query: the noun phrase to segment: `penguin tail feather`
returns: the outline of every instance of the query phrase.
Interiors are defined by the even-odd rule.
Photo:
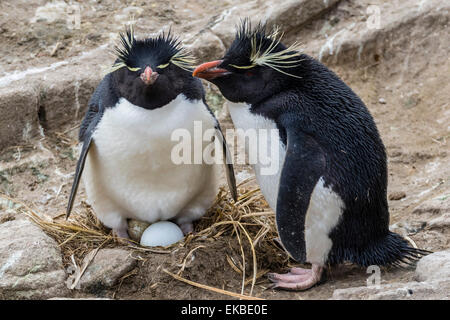
[[[377,241],[372,242],[363,248],[346,248],[342,250],[337,250],[330,258],[328,263],[333,264],[340,263],[344,261],[350,261],[364,267],[367,267],[371,265],[388,266],[403,268],[414,265],[421,257],[429,254],[433,252],[427,250],[411,247],[408,241],[396,233],[390,231],[387,235]]]
[[[377,243],[374,243],[373,247],[367,251],[372,253],[372,257],[368,257],[364,260],[373,264],[387,266],[400,267],[405,267],[413,265],[423,256],[433,253],[427,250],[411,247],[409,242],[398,234],[389,231],[386,237]]]

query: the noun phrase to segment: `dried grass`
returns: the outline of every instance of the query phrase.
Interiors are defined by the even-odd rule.
[[[205,285],[189,280],[183,278],[179,276],[172,273],[165,269],[163,269],[163,271],[175,279],[186,283],[196,287],[226,295],[237,298],[247,300],[264,300],[259,298],[258,298],[241,294],[239,294],[225,290]]]
[[[227,260],[230,265],[242,278],[241,294],[244,294],[245,285],[251,284],[249,294],[251,297],[257,279],[267,273],[267,270],[258,271],[258,253],[262,251],[274,250],[279,251],[272,239],[277,238],[277,233],[275,225],[275,216],[268,206],[258,188],[245,186],[251,182],[251,180],[246,180],[239,184],[238,189],[239,196],[235,204],[228,192],[222,189],[219,193],[215,203],[209,213],[201,220],[196,229],[199,230],[195,235],[194,241],[198,238],[216,238],[223,234],[231,234],[238,243],[240,248],[242,261],[239,267],[228,255]],[[252,259],[248,259],[245,255],[245,251],[244,244],[249,244]],[[252,275],[250,279],[246,279],[246,270],[252,270]],[[247,265],[249,260],[251,261],[250,268]]]

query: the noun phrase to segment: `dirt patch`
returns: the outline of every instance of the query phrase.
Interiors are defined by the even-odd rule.
[[[5,0],[0,3],[0,41],[4,44],[0,50],[0,76],[16,71],[20,71],[33,67],[44,66],[79,55],[108,42],[112,39],[116,39],[117,35],[132,18],[136,21],[136,32],[138,36],[157,32],[164,28],[172,27],[173,31],[179,34],[185,34],[197,30],[206,23],[211,15],[232,5],[234,1],[226,1],[215,4],[212,8],[207,0],[199,0],[194,2],[184,0],[175,2],[165,1],[136,1],[132,3],[115,0],[105,0],[93,3],[87,2],[76,2],[70,3],[60,0],[51,2],[44,0],[27,1],[23,0]]]

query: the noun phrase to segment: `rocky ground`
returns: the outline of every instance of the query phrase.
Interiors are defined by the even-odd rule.
[[[208,299],[229,297],[187,285],[170,277],[163,269],[176,273],[189,256],[183,275],[187,279],[234,292],[241,292],[241,277],[224,258],[239,250],[229,234],[213,239],[190,254],[191,247],[160,253],[135,251],[123,246],[101,248],[84,258],[85,272],[79,280],[61,253],[63,246],[20,213],[25,206],[48,218],[63,214],[77,158],[76,137],[78,126],[91,93],[114,58],[109,52],[117,35],[132,14],[135,18],[138,37],[151,34],[169,26],[182,37],[200,61],[220,57],[232,39],[235,22],[246,15],[281,25],[285,33],[285,42],[301,41],[306,53],[320,60],[334,71],[359,94],[374,116],[389,155],[389,183],[388,190],[392,230],[407,237],[419,247],[437,252],[422,259],[414,269],[381,269],[380,286],[367,286],[368,272],[351,264],[333,268],[329,271],[327,282],[306,292],[289,292],[266,290],[269,283],[264,277],[259,278],[253,293],[257,297],[279,299],[448,299],[450,290],[450,170],[449,161],[450,115],[448,2],[435,0],[354,1],[350,0],[283,0],[274,5],[267,1],[223,1],[213,6],[205,0],[167,2],[163,1],[133,1],[121,2],[112,0],[81,2],[74,7],[63,1],[5,1],[0,3],[0,77],[0,271],[0,298],[102,297],[124,299]],[[224,128],[231,126],[221,96],[206,83],[209,102],[216,111]],[[260,270],[282,271],[285,266],[264,254],[257,263]],[[238,178],[252,174],[246,166],[239,166]],[[81,213],[85,208],[78,202],[73,215]],[[373,15],[379,9],[379,24]],[[77,9],[80,13],[79,26],[76,19]]]

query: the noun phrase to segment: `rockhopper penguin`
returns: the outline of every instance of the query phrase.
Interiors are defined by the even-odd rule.
[[[178,142],[170,140],[173,130],[186,129],[194,138],[194,121],[201,122],[203,130],[212,129],[226,159],[230,157],[218,123],[205,101],[205,94],[200,80],[191,76],[193,59],[181,45],[180,41],[169,32],[153,38],[137,40],[134,36],[132,27],[120,35],[120,44],[116,47],[117,59],[110,72],[102,80],[90,100],[88,110],[81,125],[79,136],[82,148],[77,167],[67,210],[67,218],[72,208],[82,172],[88,200],[100,221],[115,232],[119,237],[127,238],[127,218],[151,223],[161,220],[174,220],[185,233],[192,231],[192,221],[201,217],[212,204],[218,191],[218,181],[221,164],[191,163],[175,164],[171,158],[172,149]],[[233,168],[230,163],[225,169],[232,194],[236,199],[236,192]],[[211,141],[201,141],[203,150]]]
[[[308,289],[320,281],[325,266],[349,261],[363,266],[376,265],[398,265],[403,262],[412,262],[427,251],[413,248],[399,235],[389,231],[389,215],[387,199],[387,170],[385,149],[373,119],[363,102],[338,76],[314,59],[298,51],[297,44],[287,47],[280,42],[280,35],[277,29],[271,30],[261,23],[253,29],[246,18],[239,27],[234,40],[222,59],[198,65],[193,75],[207,80],[218,86],[225,98],[229,100],[229,112],[236,128],[277,129],[279,134],[270,144],[279,144],[280,168],[274,175],[265,175],[260,172],[261,164],[254,165],[256,177],[262,192],[271,207],[276,213],[276,223],[281,242],[292,258],[301,263],[312,263],[312,269],[292,268],[288,274],[270,274],[269,279],[274,283],[274,287],[296,290]]]

